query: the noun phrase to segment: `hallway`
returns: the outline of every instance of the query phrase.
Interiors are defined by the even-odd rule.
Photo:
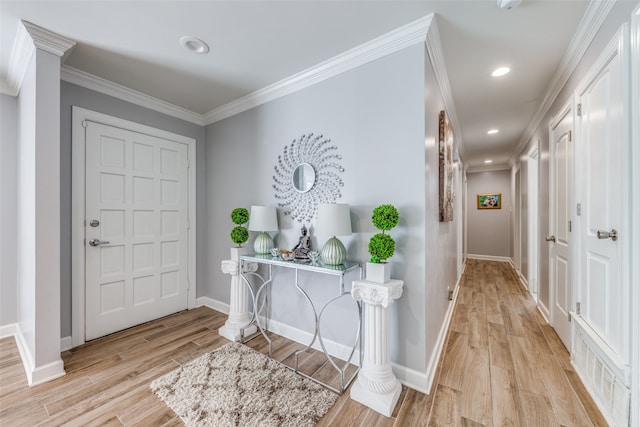
[[[571,365],[569,354],[554,331],[545,321],[538,311],[535,302],[517,279],[514,271],[509,263],[468,259],[449,332],[446,350],[441,358],[440,369],[429,425],[473,425],[556,426],[607,426],[606,422],[589,396]]]
[[[569,355],[554,332],[539,314],[533,301],[516,279],[514,271],[508,263],[468,259],[462,280],[445,350],[441,357],[436,381],[429,396],[405,387],[391,417],[387,418],[352,400],[346,391],[317,426],[407,427],[420,426],[607,426],[570,365]],[[29,425],[182,425],[181,421],[147,387],[151,381],[169,371],[229,342],[217,334],[227,316],[203,306],[142,325],[97,340],[63,353],[67,376],[29,389],[13,337],[0,340],[0,425],[14,426]],[[302,345],[277,337],[280,357],[283,361]],[[267,351],[257,338],[250,345],[260,351]],[[315,372],[322,372],[323,363],[317,363]]]

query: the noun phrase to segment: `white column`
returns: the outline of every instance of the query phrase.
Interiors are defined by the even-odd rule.
[[[227,321],[219,330],[220,335],[232,341],[240,341],[243,336],[251,335],[257,331],[257,327],[253,324],[247,326],[251,318],[249,307],[249,291],[246,284],[240,276],[240,256],[249,251],[243,247],[241,248],[231,248],[231,259],[222,261],[221,268],[223,273],[231,275],[230,300],[230,307]],[[258,267],[256,263],[244,263],[244,272],[252,272],[256,271]]]
[[[401,385],[393,374],[390,360],[389,319],[389,306],[402,295],[403,281],[399,280],[390,280],[384,283],[377,283],[364,280],[354,281],[351,292],[354,299],[364,303],[363,364],[356,380],[351,389],[350,397],[386,416],[390,416],[398,400],[401,390]]]

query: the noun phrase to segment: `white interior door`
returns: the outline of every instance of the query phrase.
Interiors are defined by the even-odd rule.
[[[528,219],[527,223],[528,229],[528,249],[527,253],[528,259],[527,279],[528,289],[537,302],[538,282],[538,221],[538,173],[539,169],[538,154],[538,142],[529,154],[527,171],[528,175],[527,183],[528,185]]]
[[[573,309],[573,287],[572,272],[571,235],[573,224],[572,212],[573,186],[573,127],[574,123],[572,109],[569,105],[560,114],[551,126],[550,138],[551,142],[550,147],[551,164],[550,171],[551,194],[550,235],[547,239],[550,246],[550,252],[551,323],[567,349],[571,350],[571,326],[569,314]]]
[[[85,338],[89,340],[185,309],[188,305],[188,148],[185,144],[109,126],[86,121],[85,249],[86,323]]]
[[[628,91],[623,59],[621,55],[623,37],[619,36],[577,90],[577,102],[580,107],[577,122],[580,131],[576,146],[578,153],[577,175],[581,210],[579,235],[581,241],[579,259],[580,264],[577,301],[580,305],[580,314],[585,321],[623,363],[628,364],[630,329],[630,296],[628,272],[628,262],[623,264],[624,248],[629,244],[625,210],[629,209],[628,184],[629,179],[628,159]],[[613,229],[618,233],[613,237]]]
[[[516,271],[521,275],[521,235],[521,188],[520,169],[516,169],[514,176],[515,195],[514,206],[514,263]]]

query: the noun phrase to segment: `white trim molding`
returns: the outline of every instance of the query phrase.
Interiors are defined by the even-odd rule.
[[[446,313],[444,321],[441,326],[435,346],[428,363],[426,374],[426,387],[423,389],[415,389],[426,394],[430,394],[433,382],[436,378],[437,368],[446,345],[449,329],[453,314],[455,308],[460,287],[460,282],[466,268],[466,259],[462,272],[458,278],[453,292],[453,296]],[[402,381],[404,380],[400,377],[397,377]]]
[[[128,102],[174,117],[202,126],[204,126],[204,120],[202,115],[159,99],[134,90],[102,78],[72,67],[64,65],[61,70],[61,80],[114,97],[115,98]]]
[[[465,158],[462,130],[461,129],[448,76],[442,47],[437,26],[437,19],[433,17],[427,32],[426,43],[427,53],[434,69],[436,80],[440,89],[445,109],[447,113],[454,134],[459,142],[456,145],[458,149],[458,153],[461,159]]]
[[[36,48],[51,53],[60,57],[63,64],[76,44],[74,41],[63,37],[31,23],[27,21],[21,20],[17,32],[10,58],[7,79],[7,85],[3,89],[8,95],[17,96],[20,90],[25,73]]]
[[[205,126],[298,91],[365,64],[413,45],[427,42],[427,32],[431,33],[429,44],[432,48],[437,50],[437,58],[434,62],[441,87],[445,88],[444,94],[448,112],[454,131],[461,134],[449,85],[439,40],[437,33],[429,31],[434,15],[430,14],[424,17],[329,59],[300,72],[212,110],[204,114],[200,114],[72,67],[64,65],[61,69],[61,80],[89,89],[174,117],[199,125]],[[19,36],[15,41],[19,48],[14,48],[15,71],[9,74],[9,87],[2,90],[15,97],[19,91],[19,85],[31,55],[25,49]],[[39,34],[50,33],[41,28]]]
[[[430,14],[424,17],[329,59],[280,81],[258,90],[204,114],[205,126],[303,89],[360,66],[415,44],[425,42],[434,15]]]
[[[488,261],[508,262],[509,264],[510,262],[513,267],[513,262],[511,258],[510,257],[498,256],[489,255],[473,254],[467,254],[467,259],[487,260]]]
[[[517,161],[518,157],[525,147],[544,118],[547,112],[574,71],[609,13],[615,4],[617,0],[591,0],[588,5],[584,15],[556,72],[551,80],[542,102],[533,118],[523,133],[519,142],[509,160],[509,166],[513,166]]]
[[[640,263],[631,261],[630,282],[636,285],[632,287],[632,307],[631,338],[632,342],[631,371],[631,402],[640,402],[640,309],[640,271]],[[630,42],[631,84],[631,117],[640,117],[640,3],[631,14]],[[640,124],[637,119],[631,121],[631,138],[630,145],[632,154],[631,159],[631,182],[630,186],[631,204],[631,214],[640,212]],[[640,260],[640,223],[636,220],[631,220],[632,231],[631,242],[631,260]],[[630,425],[640,426],[640,404],[631,405]]]

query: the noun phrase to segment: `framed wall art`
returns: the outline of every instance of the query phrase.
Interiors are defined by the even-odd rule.
[[[477,209],[501,209],[502,198],[501,193],[487,193],[483,194],[477,194]]]
[[[444,110],[439,112],[439,218],[440,222],[453,221],[453,203],[454,199],[453,190],[453,141],[451,127]]]

